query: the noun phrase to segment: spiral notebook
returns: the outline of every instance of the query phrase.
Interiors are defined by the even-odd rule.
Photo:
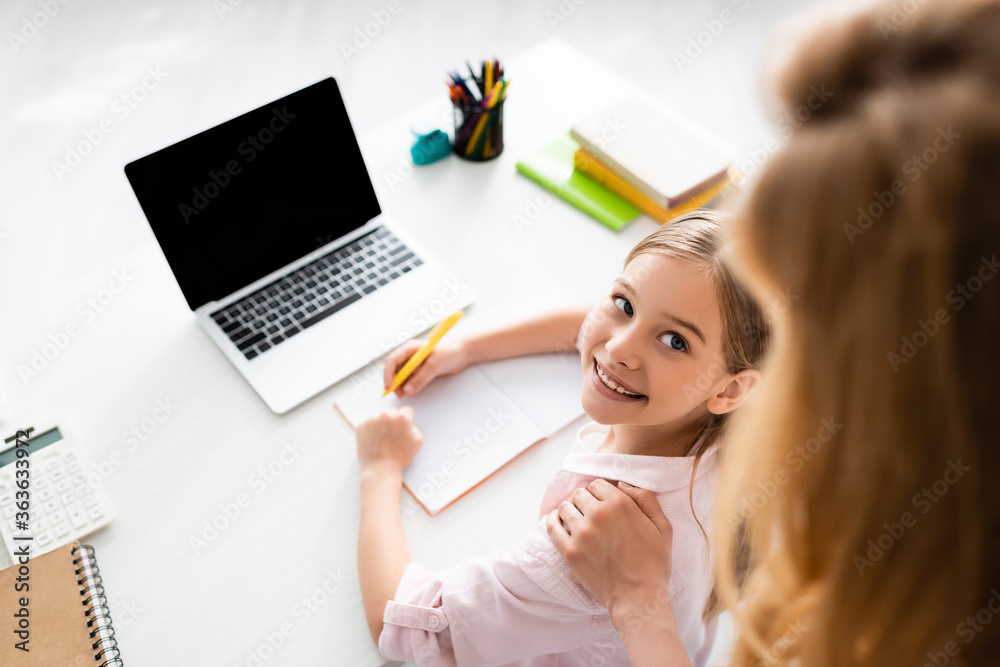
[[[16,564],[0,572],[0,633],[3,637],[0,647],[0,662],[4,667],[83,664],[104,667],[123,664],[117,645],[99,570],[91,546],[73,542],[56,550],[28,559],[27,564]]]

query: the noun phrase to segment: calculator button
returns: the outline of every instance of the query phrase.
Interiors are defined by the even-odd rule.
[[[66,474],[63,470],[59,469],[60,470],[55,470],[50,473],[50,476],[53,481],[58,481],[64,478]]]
[[[45,477],[41,477],[41,478],[37,480],[33,483],[36,488],[41,489],[45,487],[49,484],[49,480]]]
[[[56,492],[61,493],[65,493],[71,488],[71,484],[68,480],[64,480],[57,483],[56,487]]]
[[[89,509],[93,507],[99,503],[98,498],[94,495],[90,495],[84,499],[84,507]]]
[[[84,484],[86,480],[84,475],[78,473],[73,475],[71,479],[74,484]]]
[[[62,522],[66,520],[66,518],[62,511],[57,511],[49,513],[49,519],[52,524],[57,524]]]
[[[4,495],[0,496],[0,506],[4,506],[13,503],[14,497],[12,493],[9,493]]]
[[[67,506],[71,504],[76,500],[75,496],[71,493],[64,493],[59,497],[62,503]]]
[[[88,496],[94,493],[94,489],[88,485],[82,485],[77,487],[76,491],[78,496],[81,497]]]
[[[87,520],[84,514],[83,508],[80,503],[76,503],[67,507],[71,522],[74,528],[79,528],[86,524]]]
[[[63,454],[63,460],[68,462],[73,460],[77,458],[75,452],[71,451],[68,451]]]
[[[46,513],[50,514],[54,512],[59,509],[59,505],[54,500],[50,500],[44,504],[43,508]]]
[[[104,515],[104,511],[102,507],[98,506],[93,508],[89,510],[89,516],[91,520],[96,520]]]
[[[6,482],[0,480],[0,495],[12,490],[12,486]]]
[[[59,538],[69,534],[70,530],[69,526],[65,523],[60,523],[53,528],[56,537]]]
[[[42,531],[49,526],[47,522],[44,518],[40,518],[31,523],[31,528],[33,532],[38,533]]]
[[[4,516],[7,518],[13,517],[17,509],[15,505],[8,505],[4,510]]]
[[[44,489],[38,493],[38,497],[41,502],[44,502],[49,500],[53,497],[53,493],[51,489]]]
[[[45,460],[46,469],[51,471],[55,469],[59,466],[59,462],[57,458],[54,457],[50,457]]]
[[[49,532],[45,532],[36,536],[36,539],[39,545],[43,546],[52,540],[52,536]]]

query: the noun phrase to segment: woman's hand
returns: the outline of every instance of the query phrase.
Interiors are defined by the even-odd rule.
[[[421,433],[413,423],[413,407],[403,406],[399,408],[391,407],[377,415],[369,418],[359,424],[356,431],[358,458],[363,471],[367,469],[378,468],[399,475],[407,467],[421,447],[423,440]]]
[[[463,339],[441,339],[429,354],[394,393],[398,397],[415,395],[435,377],[457,373],[467,367],[470,362],[470,354]],[[384,368],[384,389],[388,389],[400,368],[426,343],[428,339],[412,339],[402,344],[386,357]]]
[[[651,609],[651,601],[656,600],[658,607],[668,606],[671,617],[673,612],[669,596],[669,582],[671,571],[672,527],[652,492],[620,482],[617,488],[605,480],[597,478],[585,488],[579,488],[547,517],[547,533],[575,576],[608,610],[612,621],[620,633],[643,609]]]

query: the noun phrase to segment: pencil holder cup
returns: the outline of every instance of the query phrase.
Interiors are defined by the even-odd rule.
[[[503,150],[503,114],[504,100],[500,99],[495,105],[489,108],[482,108],[478,106],[465,106],[454,104],[454,118],[455,138],[453,144],[453,152],[460,157],[472,161],[486,161],[499,156]]]

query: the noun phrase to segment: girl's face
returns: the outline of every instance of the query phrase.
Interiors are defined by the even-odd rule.
[[[684,418],[697,419],[705,412],[708,398],[724,389],[729,381],[722,352],[723,328],[717,296],[702,268],[656,252],[647,252],[637,256],[614,282],[608,295],[593,313],[583,333],[580,350],[584,373],[582,400],[584,411],[595,421],[602,424],[662,425]],[[605,379],[630,393],[625,395],[608,386]]]

